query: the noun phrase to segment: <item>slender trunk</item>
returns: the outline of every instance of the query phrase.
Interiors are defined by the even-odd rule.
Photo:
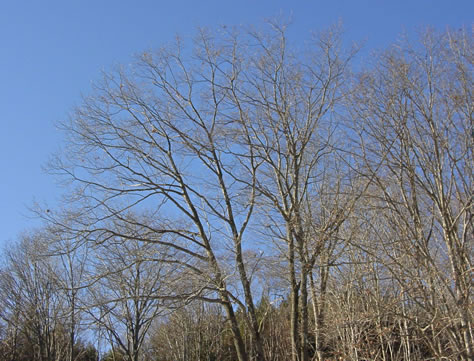
[[[411,361],[411,349],[410,334],[410,330],[408,326],[408,316],[406,308],[406,304],[408,299],[407,296],[406,291],[404,287],[401,288],[402,300],[402,307],[403,325],[404,326],[400,325],[400,332],[403,336],[404,335],[402,339],[404,344],[404,357],[407,361]]]
[[[299,341],[298,334],[299,312],[298,308],[299,298],[299,285],[296,278],[295,269],[295,257],[294,242],[292,238],[288,228],[287,233],[289,238],[288,243],[288,253],[290,273],[290,285],[291,289],[290,298],[290,308],[291,306],[290,315],[290,329],[292,361],[298,361]]]
[[[445,231],[445,237],[451,264],[452,276],[455,286],[455,290],[456,302],[458,306],[458,311],[460,319],[461,329],[462,329],[461,333],[464,345],[464,354],[467,360],[471,361],[474,360],[474,343],[472,337],[472,330],[470,330],[471,321],[469,316],[470,298],[470,277],[472,273],[469,266],[466,266],[463,261],[463,255],[464,251],[455,237]],[[449,226],[444,223],[444,227],[446,228]],[[468,276],[468,280],[466,282],[466,275]]]
[[[75,314],[76,310],[75,309],[75,290],[73,290],[71,302],[71,323],[69,346],[69,360],[72,361],[74,360],[74,354],[75,336],[76,338],[75,331],[75,322],[76,324]]]
[[[328,275],[328,266],[323,263],[321,266],[320,275],[320,288],[319,297],[317,294],[313,276],[312,272],[309,272],[310,288],[313,301],[312,306],[313,306],[314,324],[315,350],[317,356],[317,360],[322,361],[325,356],[323,351],[324,343],[324,335],[323,331],[325,319],[326,311],[326,298]],[[327,259],[325,262],[327,265]]]
[[[307,285],[308,271],[308,265],[304,265],[301,274],[300,285],[301,289],[300,304],[300,315],[301,319],[300,338],[300,361],[307,361],[309,357],[308,350],[308,307],[307,303],[308,297]]]
[[[299,345],[298,330],[298,326],[299,320],[298,313],[299,294],[298,296],[299,288],[297,284],[295,279],[295,284],[292,288],[291,293],[291,300],[290,298],[291,306],[291,334],[292,356],[292,361],[298,361],[298,351],[300,347]]]

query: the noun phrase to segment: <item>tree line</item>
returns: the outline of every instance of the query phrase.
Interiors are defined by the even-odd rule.
[[[365,64],[356,61],[359,48],[346,46],[337,26],[314,35],[301,47],[293,46],[284,23],[269,23],[264,30],[242,30],[226,27],[219,31],[199,30],[191,44],[178,38],[173,45],[141,54],[132,65],[108,72],[61,126],[67,138],[64,150],[53,157],[48,169],[66,182],[67,191],[58,209],[36,209],[45,226],[28,233],[5,252],[0,275],[0,351],[6,361],[101,360],[153,361],[230,360],[246,361],[373,360],[473,360],[472,254],[473,236],[473,58],[472,33],[425,31],[414,44],[405,40],[377,53]]]

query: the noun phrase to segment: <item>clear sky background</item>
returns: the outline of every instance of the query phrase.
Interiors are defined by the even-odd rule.
[[[111,69],[114,65],[130,63],[134,54],[173,40],[175,35],[192,36],[197,26],[213,27],[220,25],[261,25],[266,18],[273,18],[280,15],[293,18],[292,33],[303,40],[308,38],[310,31],[322,30],[342,20],[348,41],[366,41],[365,50],[380,49],[395,41],[402,32],[415,36],[417,31],[428,25],[440,30],[464,28],[471,29],[474,22],[474,0],[327,0],[244,0],[238,1],[198,0],[135,1],[115,0],[30,0],[0,0],[0,245],[7,245],[23,231],[38,225],[38,221],[30,218],[28,208],[34,200],[54,205],[61,192],[54,179],[42,170],[50,155],[60,146],[62,134],[55,129],[55,122],[65,118],[75,105],[80,104],[81,94],[89,94],[92,81],[100,79],[100,71]]]

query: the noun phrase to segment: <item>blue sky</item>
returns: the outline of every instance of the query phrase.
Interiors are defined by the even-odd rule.
[[[278,16],[291,17],[293,22],[291,30],[295,39],[305,39],[312,30],[323,30],[332,24],[342,20],[348,41],[366,41],[365,50],[379,49],[393,42],[403,32],[413,35],[425,26],[432,26],[438,29],[465,27],[470,30],[473,24],[474,2],[466,0],[397,0],[306,0],[282,1],[278,0],[210,1],[171,0],[165,1],[82,0],[40,1],[4,0],[0,4],[0,244],[6,245],[23,231],[39,224],[29,217],[28,207],[35,200],[54,205],[61,192],[54,179],[42,170],[49,157],[61,144],[62,135],[54,126],[55,122],[65,118],[74,106],[80,103],[80,96],[90,91],[91,82],[99,79],[101,71],[111,69],[114,65],[130,63],[133,54],[173,40],[175,35],[192,36],[197,26],[238,25],[262,24],[264,19]]]

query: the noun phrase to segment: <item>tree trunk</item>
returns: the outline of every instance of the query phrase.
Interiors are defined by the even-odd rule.
[[[298,307],[299,301],[299,285],[296,278],[295,271],[295,259],[294,244],[292,239],[290,239],[288,244],[289,250],[289,261],[291,290],[290,295],[290,305],[291,309],[290,318],[291,328],[290,332],[291,336],[292,356],[292,361],[298,361],[299,341],[298,335],[299,311]]]
[[[300,304],[300,320],[301,324],[300,331],[300,361],[307,361],[309,357],[308,350],[308,304],[307,306],[308,298],[307,282],[308,274],[308,265],[304,265],[301,274],[300,285],[301,289]]]
[[[224,303],[224,307],[226,311],[228,319],[230,323],[234,344],[238,359],[238,361],[248,361],[248,356],[246,351],[245,346],[239,327],[231,302],[228,299],[227,295],[221,294],[221,299]]]

